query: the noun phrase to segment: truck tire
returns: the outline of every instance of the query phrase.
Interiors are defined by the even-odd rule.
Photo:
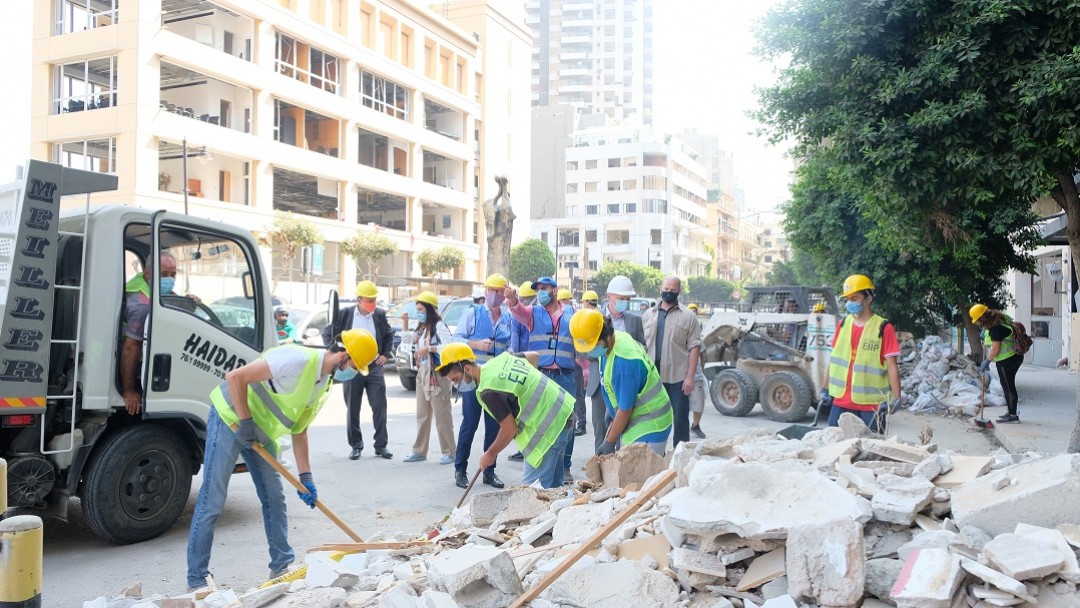
[[[784,371],[774,373],[766,377],[761,387],[761,402],[763,410],[769,419],[780,422],[797,422],[805,417],[811,405],[811,392],[809,384],[799,375],[793,372]]]
[[[402,386],[405,390],[410,391],[416,391],[416,380],[417,376],[410,374],[405,374],[399,373],[399,379]]]
[[[714,407],[722,414],[726,416],[742,417],[751,412],[758,401],[758,389],[753,377],[744,371],[732,368],[722,370],[716,374],[710,386],[710,394]]]
[[[128,544],[155,538],[171,528],[179,518],[188,500],[192,478],[191,458],[180,437],[167,428],[149,424],[141,424],[125,428],[107,439],[98,449],[85,477],[82,495],[82,507],[93,532],[108,541],[117,544]]]

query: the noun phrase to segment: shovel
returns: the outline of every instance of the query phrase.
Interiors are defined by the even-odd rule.
[[[985,403],[985,392],[986,384],[982,375],[980,375],[980,408],[978,417],[973,419],[974,427],[985,430],[991,430],[995,427],[992,421],[983,418]]]
[[[454,510],[460,508],[483,470],[482,468],[477,470],[463,494],[453,509],[431,528],[427,533],[428,540],[440,534],[439,527],[449,519]]]

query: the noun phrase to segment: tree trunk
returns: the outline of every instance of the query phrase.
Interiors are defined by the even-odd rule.
[[[499,191],[495,197],[486,201],[482,204],[487,240],[487,250],[485,276],[495,273],[509,274],[509,257],[513,223],[516,218],[512,208],[507,188],[507,177],[498,175],[495,179],[499,187]]]
[[[981,362],[984,356],[983,342],[980,339],[980,330],[965,316],[963,325],[971,352],[971,357],[974,362]]]
[[[1060,171],[1055,175],[1058,185],[1054,193],[1054,197],[1065,212],[1068,220],[1066,231],[1073,263],[1080,261],[1080,196],[1073,175],[1073,171]],[[1068,453],[1080,453],[1080,384],[1078,384],[1077,395],[1077,417],[1067,450]]]

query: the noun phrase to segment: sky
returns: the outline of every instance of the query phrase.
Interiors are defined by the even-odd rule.
[[[754,24],[779,0],[654,0],[654,124],[660,129],[673,132],[692,127],[719,135],[721,147],[733,151],[737,186],[747,191],[747,212],[770,211],[788,199],[792,160],[785,158],[786,150],[770,145],[766,139],[752,135],[760,124],[745,115],[757,105],[754,87],[770,85],[775,77],[774,69],[750,54],[756,44],[753,32]]]

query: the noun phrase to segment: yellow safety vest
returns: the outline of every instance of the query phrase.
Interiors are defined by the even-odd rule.
[[[1010,331],[1009,336],[1002,340],[1000,350],[998,356],[992,361],[997,362],[1002,361],[1014,355],[1016,351],[1014,337],[1015,333],[1012,328],[1012,319],[1005,315],[1005,320],[1001,325]],[[984,344],[987,354],[992,346],[992,342],[989,329],[983,330],[984,340]]]
[[[831,354],[829,369],[829,394],[834,397],[843,397],[847,381],[848,364],[852,364],[851,393],[852,402],[859,405],[874,405],[890,398],[890,389],[887,368],[881,361],[882,338],[881,329],[886,320],[874,314],[863,328],[859,344],[853,361],[851,350],[851,336],[854,317],[847,316],[842,323]]]

